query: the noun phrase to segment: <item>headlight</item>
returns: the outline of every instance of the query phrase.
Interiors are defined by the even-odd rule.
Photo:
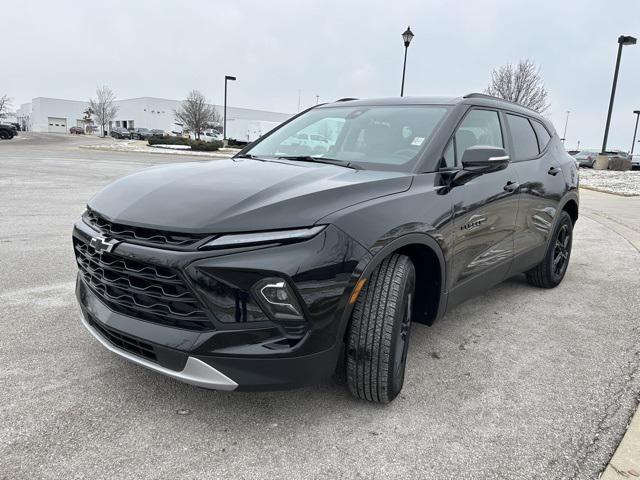
[[[253,233],[233,234],[222,235],[204,244],[200,249],[208,249],[225,248],[275,243],[290,243],[305,240],[313,237],[322,231],[326,226],[322,225],[308,228]]]

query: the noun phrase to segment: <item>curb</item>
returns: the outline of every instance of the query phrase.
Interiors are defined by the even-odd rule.
[[[640,196],[640,194],[624,193],[611,191],[605,188],[600,187],[596,187],[580,184],[579,188],[582,189],[595,191],[597,192],[609,194],[624,197],[635,197]]]
[[[624,478],[635,478],[640,479],[640,408],[634,415],[620,444],[616,450],[612,458],[600,477],[601,480],[618,480]]]

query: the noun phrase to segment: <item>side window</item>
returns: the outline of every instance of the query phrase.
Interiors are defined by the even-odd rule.
[[[532,120],[532,124],[536,133],[538,139],[539,149],[541,153],[546,147],[551,137],[550,136],[546,128],[540,122],[536,120]]]
[[[511,133],[513,143],[514,155],[514,161],[526,160],[536,157],[539,153],[537,138],[535,133],[528,119],[517,115],[507,114],[507,120]]]
[[[457,164],[461,163],[462,157],[465,150],[470,147],[478,145],[491,146],[504,148],[502,133],[498,114],[496,111],[473,109],[466,116],[456,132],[454,138]]]

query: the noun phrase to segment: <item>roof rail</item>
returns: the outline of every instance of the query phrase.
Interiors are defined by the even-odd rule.
[[[499,100],[512,103],[517,103],[512,101],[484,93],[473,92],[463,96],[463,98],[485,98],[495,100]]]
[[[339,102],[343,102],[348,101],[358,100],[358,98],[348,97],[343,97],[345,98],[341,98],[335,101],[335,103]]]
[[[523,105],[519,103],[513,101],[498,97],[482,93],[473,92],[463,96],[464,99],[469,98],[483,98],[492,100],[496,100],[506,102],[520,107],[529,110],[536,112],[530,108]]]

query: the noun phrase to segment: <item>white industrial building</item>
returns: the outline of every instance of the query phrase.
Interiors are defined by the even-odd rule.
[[[88,107],[88,102],[41,97],[36,97],[30,103],[22,104],[16,112],[17,120],[29,130],[36,132],[67,133],[72,126],[85,127],[84,114]],[[159,129],[169,132],[175,128],[175,112],[181,101],[151,97],[132,98],[113,102],[119,107],[116,117],[110,124],[109,128],[117,127]],[[227,106],[227,137],[242,141],[259,136],[290,117],[291,114]],[[224,106],[214,105],[222,118]],[[249,132],[256,129],[261,132]]]

